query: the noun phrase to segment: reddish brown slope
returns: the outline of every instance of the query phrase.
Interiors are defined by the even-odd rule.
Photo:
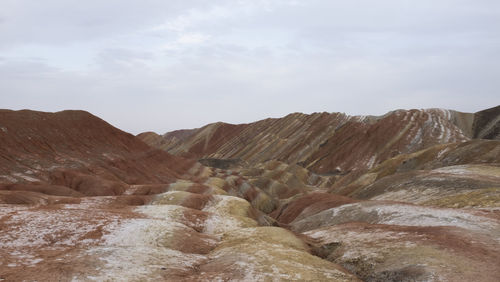
[[[48,113],[24,110],[20,111],[0,110],[0,183],[13,183],[38,182],[70,186],[81,186],[83,182],[93,183],[98,182],[108,187],[103,181],[110,181],[124,184],[147,183],[164,183],[180,177],[194,165],[194,161],[187,160],[150,147],[132,135],[124,132],[110,125],[104,121],[84,111],[66,111],[54,113]]]
[[[248,124],[234,125],[222,123],[211,124],[199,129],[182,142],[168,151],[177,155],[188,155],[193,157],[202,158],[241,159],[255,164],[271,160],[280,160],[289,163],[298,163],[312,152],[327,137],[339,126],[345,122],[348,117],[343,114],[316,113],[311,115],[296,113],[278,119],[267,119]]]
[[[192,134],[199,129],[187,129],[185,130],[178,130],[170,132],[162,136],[154,132],[144,132],[137,135],[137,137],[147,144],[153,147],[168,151],[172,148],[174,148],[185,140]]]
[[[164,139],[172,143],[173,144],[179,142],[181,142],[185,140],[199,129],[197,128],[193,129],[184,129],[172,131],[165,134],[163,136]]]
[[[228,142],[239,139],[239,136],[247,126],[246,124],[236,125],[224,123],[214,123],[201,128],[186,139],[180,139],[179,147],[175,147],[171,150],[179,155],[188,157],[199,158],[205,155],[210,155],[216,153],[219,148],[223,146]]]
[[[371,123],[354,120],[348,122],[342,128],[338,129],[332,137],[325,141],[324,145],[305,161],[308,168],[321,173],[329,173],[334,167],[339,167],[341,171],[349,171],[355,169],[362,169],[371,168],[376,164],[402,153],[411,153],[438,144],[464,141],[469,140],[464,134],[452,121],[453,112],[444,110],[432,109],[430,110],[420,110],[398,111],[392,112]]]
[[[161,136],[162,135],[157,134],[154,132],[144,132],[137,135],[138,138],[147,144],[153,147],[158,148],[163,150],[167,150],[169,144],[166,139]]]
[[[279,119],[268,119],[249,124],[233,125],[218,123],[208,125],[191,133],[184,141],[179,142],[168,151],[174,154],[199,158],[240,159],[254,165],[271,160],[278,160],[291,164],[297,163],[317,173],[336,174],[359,169],[367,169],[389,158],[401,153],[411,153],[438,144],[469,140],[473,115],[438,109],[428,110],[398,110],[381,117],[348,116],[340,113],[315,113],[310,115],[295,113]]]
[[[66,111],[53,114],[29,111],[0,111],[0,280],[13,281],[66,281],[79,280],[160,281],[263,280],[280,279],[318,281],[359,281],[339,265],[312,256],[306,244],[289,231],[278,227],[260,226],[272,224],[273,220],[252,206],[273,209],[273,199],[242,177],[223,170],[211,170],[194,161],[187,160],[150,147],[138,139],[113,127],[88,113],[79,111]],[[215,141],[221,135],[214,132]],[[228,195],[238,195],[244,199]]]

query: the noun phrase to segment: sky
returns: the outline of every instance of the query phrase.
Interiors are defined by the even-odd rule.
[[[177,129],[199,127],[212,122],[246,123],[270,117],[281,117],[293,112],[344,112],[351,115],[380,115],[395,109],[442,108],[473,112],[500,105],[500,0],[488,0],[261,0],[0,0],[0,109],[28,109],[53,112],[68,109],[86,110],[121,129],[135,134],[146,131],[161,133]]]

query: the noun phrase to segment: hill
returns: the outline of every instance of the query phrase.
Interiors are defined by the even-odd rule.
[[[499,132],[500,107],[490,109],[473,114],[441,109],[417,110],[397,110],[378,117],[370,116],[349,116],[339,113],[316,113],[309,115],[297,113],[278,119],[268,119],[249,124],[234,125],[223,123],[210,124],[201,128],[183,132],[182,138],[177,138],[175,134],[166,133],[161,142],[170,144],[162,148],[175,155],[201,159],[205,158],[220,159],[240,159],[252,165],[271,160],[277,160],[292,164],[298,164],[316,173],[325,174],[345,173],[354,170],[369,169],[393,156],[415,152],[433,145],[465,141],[479,137],[495,139]],[[140,135],[138,136],[151,145],[156,145]]]
[[[500,146],[497,107],[474,114],[445,110],[398,110],[379,117],[353,117],[338,113],[292,114],[280,119],[267,119],[255,123],[236,125],[216,123],[198,129],[177,131],[162,135],[150,132],[135,137],[86,112],[68,111],[53,113],[0,110],[0,280],[15,281],[33,280],[64,281],[96,280],[163,281],[263,280],[328,281],[496,281],[500,274]]]
[[[289,230],[273,226],[276,222],[260,210],[273,210],[277,202],[242,175],[205,167],[196,161],[176,156],[149,146],[137,138],[114,127],[87,112],[79,111],[66,111],[54,113],[0,110],[0,280],[15,281],[74,281],[89,280],[176,281],[244,279],[263,280],[278,276],[289,279],[356,281],[355,277],[339,265],[314,256],[307,245]]]

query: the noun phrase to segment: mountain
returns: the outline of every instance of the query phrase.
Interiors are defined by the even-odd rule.
[[[491,139],[500,140],[500,106],[488,109],[475,113],[472,128],[472,135],[474,138],[485,139]]]
[[[349,116],[339,113],[291,114],[283,118],[238,125],[215,123],[197,129],[181,130],[161,135],[151,132],[133,136],[84,111],[42,112],[0,110],[0,280],[12,281],[37,280],[56,281],[107,280],[146,281],[289,280],[302,281],[497,281],[500,274],[500,144],[498,137],[499,107],[472,114],[440,109],[418,110],[397,110],[380,117]]]
[[[307,245],[291,231],[276,226],[276,222],[260,210],[273,211],[277,202],[242,175],[206,167],[194,160],[176,156],[149,146],[137,138],[84,111],[66,111],[54,113],[0,110],[0,280],[14,281],[37,280],[49,281],[114,280],[149,281],[197,281],[239,279],[264,280],[278,276],[289,279],[357,281],[356,277],[339,265],[314,256]],[[264,169],[253,173],[255,179],[260,179]]]
[[[298,164],[316,173],[325,174],[345,173],[354,170],[369,169],[395,155],[415,152],[433,145],[466,141],[479,136],[494,139],[498,134],[500,108],[496,107],[491,109],[472,114],[440,109],[418,110],[397,110],[378,117],[370,116],[349,116],[339,113],[316,113],[309,115],[297,113],[278,119],[267,119],[249,124],[234,125],[223,123],[210,124],[201,128],[183,132],[182,139],[170,133],[165,134],[162,142],[170,144],[160,147],[173,154],[193,158],[240,159],[252,165],[271,160],[277,160],[292,164]],[[157,145],[139,135],[143,140],[151,145]]]
[[[339,113],[291,114],[281,119],[268,119],[249,124],[236,125],[217,123],[189,131],[180,139],[163,136],[169,143],[167,150],[172,154],[196,159],[218,171],[230,170],[233,175],[243,176],[275,202],[272,209],[264,210],[281,226],[301,235],[316,256],[339,264],[364,281],[432,281],[436,280],[465,281],[495,281],[499,275],[500,231],[500,143],[499,136],[500,106],[472,114],[440,109],[416,110],[397,110],[382,116],[349,116]]]
[[[87,180],[91,182],[96,178],[115,183],[119,186],[141,183],[153,184],[158,183],[167,183],[182,177],[192,166],[198,165],[194,161],[174,156],[157,149],[153,149],[130,134],[124,132],[110,125],[104,121],[84,111],[66,111],[54,113],[49,113],[30,111],[18,111],[0,110],[0,141],[2,145],[0,149],[0,177],[3,181],[12,183],[25,182],[51,184],[70,186],[78,185],[83,190]],[[77,182],[74,177],[85,179]],[[99,191],[100,194],[108,192]]]
[[[192,134],[192,132],[196,129],[188,130],[178,130],[171,132],[167,133],[162,136],[154,132],[145,132],[138,135],[139,139],[152,146],[160,149],[168,151],[171,147],[178,143],[183,141]]]
[[[498,262],[500,247],[498,239],[500,235],[500,140],[472,140],[465,142],[438,145],[410,154],[403,154],[387,160],[351,182],[337,182],[330,188],[329,193],[319,192],[304,194],[279,207],[271,214],[279,222],[286,224],[287,228],[310,237],[316,254],[326,259],[340,264],[365,281],[399,281],[403,280],[432,281],[439,279],[447,279],[455,281],[493,281],[500,275]]]

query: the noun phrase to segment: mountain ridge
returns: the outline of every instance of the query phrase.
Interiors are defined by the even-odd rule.
[[[395,110],[380,116],[349,116],[342,113],[315,113],[311,114],[293,113],[281,118],[266,119],[249,124],[229,124],[220,122],[207,125],[198,129],[192,129],[184,132],[182,140],[177,138],[170,133],[166,133],[162,137],[157,135],[156,139],[169,145],[160,147],[173,154],[192,158],[241,159],[252,164],[274,159],[292,164],[297,163],[318,173],[334,173],[339,169],[346,172],[355,169],[368,169],[395,154],[414,152],[432,145],[453,142],[470,140],[478,130],[473,126],[475,114],[439,109],[427,109],[425,110]],[[351,144],[349,149],[343,145],[351,138],[357,139],[371,138],[370,148],[356,148]],[[353,152],[357,155],[350,158],[345,156],[332,161],[332,152],[341,147],[344,152]],[[498,116],[500,112],[499,107],[491,108],[494,115]],[[389,125],[400,129],[382,128]],[[366,160],[360,160],[365,156],[369,156]],[[138,138],[144,138],[141,133]],[[302,133],[296,133],[301,129]]]
[[[135,137],[112,126],[101,119],[83,111],[48,113],[29,111],[0,111],[0,261],[0,280],[60,280],[206,281],[219,280],[398,281],[405,280],[496,281],[500,274],[500,140],[474,139],[471,135],[496,138],[498,107],[481,112],[477,119],[470,114],[438,109],[393,111],[379,117],[349,116],[340,113],[294,114],[241,125],[214,123],[198,129],[172,132],[166,138],[151,132]],[[164,152],[166,148],[174,151],[177,155]]]

